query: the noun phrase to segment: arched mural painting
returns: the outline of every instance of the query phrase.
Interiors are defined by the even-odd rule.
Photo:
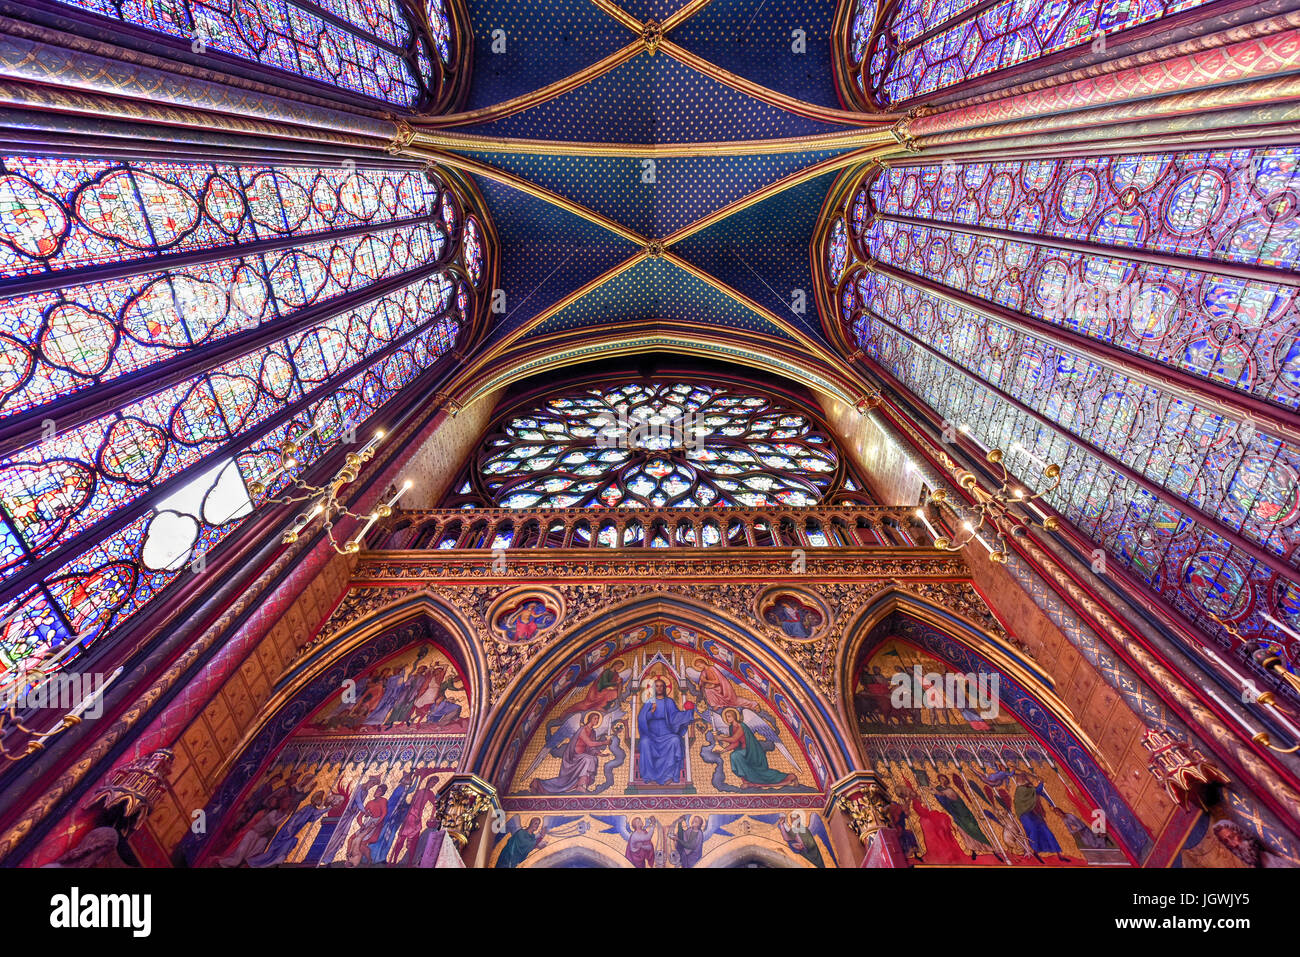
[[[872,768],[888,783],[905,852],[918,864],[996,863],[1065,865],[1083,863],[1127,863],[1105,828],[1092,829],[1098,818],[1092,801],[1069,783],[1058,761],[1008,713],[999,709],[989,684],[954,672],[931,655],[892,638],[880,645],[862,665],[855,682],[854,707]],[[967,707],[948,707],[952,688],[957,688]],[[908,707],[890,707],[891,698],[909,701]]]
[[[466,674],[432,624],[420,620],[363,646],[302,690],[236,763],[222,794],[237,795],[223,814],[221,796],[209,810],[220,823],[214,837],[200,852],[198,864],[213,867],[277,867],[434,866],[443,841],[434,818],[436,793],[463,762],[471,716],[471,696]],[[259,762],[257,755],[269,751],[271,757]],[[280,743],[271,739],[287,730]]]
[[[497,779],[506,816],[505,832],[493,851],[493,866],[612,866],[657,867],[744,866],[742,860],[762,858],[768,866],[831,867],[836,863],[822,814],[829,767],[802,713],[765,668],[751,657],[684,623],[661,619],[625,627],[595,641],[560,667],[526,704],[501,761]]]
[[[1099,771],[1086,746],[1019,683],[937,630],[896,612],[875,627],[858,650],[851,678],[851,698],[846,704],[860,736],[866,766],[875,772],[893,800],[887,812],[905,855],[913,865],[1050,866],[1128,865],[1124,841],[1146,841],[1134,819]],[[1066,745],[1068,760],[1043,742],[1044,733],[1058,747]],[[1079,777],[1112,793],[1092,795]],[[1031,715],[1031,730],[1017,714]]]

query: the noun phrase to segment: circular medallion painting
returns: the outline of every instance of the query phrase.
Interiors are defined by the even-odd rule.
[[[822,600],[808,592],[777,587],[769,590],[761,595],[757,604],[758,615],[767,625],[788,637],[797,640],[811,640],[820,636],[829,624],[831,617],[829,610]]]
[[[487,617],[495,637],[506,644],[528,644],[541,639],[554,630],[563,618],[563,603],[557,593],[540,589],[526,589],[508,593],[497,600],[490,609]]]

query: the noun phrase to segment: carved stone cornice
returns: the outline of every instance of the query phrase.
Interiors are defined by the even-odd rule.
[[[916,109],[914,108],[892,126],[889,131],[896,141],[906,150],[910,153],[920,152],[920,148],[910,130],[910,123],[916,116]]]
[[[585,625],[616,608],[646,597],[675,598],[715,609],[747,631],[761,635],[800,670],[812,686],[831,701],[838,700],[845,676],[839,673],[840,651],[859,612],[883,593],[902,591],[960,615],[1006,644],[1023,651],[1019,642],[1007,634],[969,581],[958,577],[967,571],[958,558],[908,562],[916,581],[899,575],[883,575],[873,562],[868,574],[861,561],[832,563],[858,580],[829,580],[810,571],[803,575],[790,575],[788,559],[782,557],[779,572],[769,562],[734,559],[721,566],[735,569],[720,580],[702,580],[701,554],[686,562],[648,559],[590,562],[581,570],[557,561],[547,573],[526,578],[494,573],[490,557],[481,562],[436,563],[418,568],[401,565],[391,569],[401,579],[385,585],[373,564],[359,570],[358,580],[313,641],[304,647],[290,669],[296,668],[353,627],[380,616],[383,608],[404,604],[417,595],[426,595],[456,611],[471,633],[486,665],[493,697],[501,694],[532,660]],[[565,607],[562,625],[542,638],[525,644],[505,640],[490,622],[491,610],[507,591],[544,582]],[[830,620],[812,639],[793,638],[763,620],[757,610],[764,593],[776,587],[807,594],[830,612]],[[632,576],[632,581],[609,581],[620,573]]]
[[[928,549],[803,549],[803,572],[792,572],[791,548],[741,549],[586,549],[539,549],[506,552],[506,570],[498,572],[499,560],[489,551],[461,552],[457,554],[436,550],[363,554],[353,579],[360,584],[432,581],[457,582],[492,580],[501,586],[530,579],[606,579],[622,576],[659,579],[751,578],[756,581],[796,583],[828,577],[849,577],[867,579],[903,579],[966,578],[969,572],[961,558]]]
[[[837,806],[844,812],[850,825],[864,845],[868,843],[875,832],[889,825],[887,812],[890,802],[888,794],[879,783],[871,783],[851,795],[840,794],[837,799]]]

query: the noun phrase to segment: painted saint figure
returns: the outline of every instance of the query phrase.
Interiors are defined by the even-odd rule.
[[[655,832],[659,829],[657,820],[650,817],[648,827],[639,816],[631,820],[631,832],[625,853],[625,857],[637,868],[654,867],[656,853],[654,843]]]
[[[375,774],[357,784],[346,806],[336,820],[332,814],[322,819],[322,825],[312,846],[308,853],[306,863],[318,863],[323,866],[330,864],[345,838],[352,823],[363,811],[371,790],[383,780],[379,775]]]
[[[879,665],[874,665],[868,670],[864,668],[858,679],[858,687],[854,697],[855,706],[859,722],[881,724],[897,723],[900,719],[894,712],[891,701],[892,684]]]
[[[1044,784],[1040,779],[1035,783],[1028,773],[1020,772],[1016,777],[1016,789],[1013,796],[1014,807],[1029,843],[1030,850],[1034,857],[1042,863],[1042,853],[1054,853],[1063,863],[1068,861],[1047,822],[1042,806],[1043,801],[1055,809],[1056,805],[1047,794]]]
[[[445,665],[439,664],[432,669],[429,680],[413,703],[413,721],[423,721],[429,724],[440,725],[454,725],[462,718],[461,705],[447,698],[445,693],[449,690],[463,690],[459,684],[459,675],[453,671],[450,678],[446,677],[448,669]]]
[[[384,820],[387,815],[389,803],[386,797],[387,785],[381,784],[375,788],[374,796],[365,803],[361,812],[360,824],[357,830],[348,840],[346,859],[349,866],[355,867],[361,864],[369,865],[372,861],[372,846],[380,840]]]
[[[909,788],[904,788],[900,793],[903,801],[919,821],[925,845],[925,854],[916,858],[931,864],[954,864],[962,861],[966,854],[954,835],[952,818],[942,811],[932,809],[924,804],[917,793]],[[972,851],[969,856],[972,860],[976,856]]]
[[[688,815],[682,815],[677,821],[674,839],[681,868],[693,868],[701,859],[704,840],[704,823],[702,817],[698,815],[690,816],[687,824]]]
[[[511,834],[496,862],[495,868],[515,868],[524,861],[529,854],[543,845],[546,833],[541,818],[533,817],[526,827],[520,827]]]
[[[684,749],[681,734],[694,720],[694,703],[687,700],[680,709],[674,700],[667,695],[667,684],[662,677],[654,680],[654,699],[644,702],[638,714],[638,755],[637,772],[641,781],[662,784],[676,784],[681,781],[684,765]]]
[[[406,684],[406,673],[404,668],[395,668],[391,674],[384,680],[383,692],[377,705],[366,717],[362,723],[368,725],[382,724],[390,712],[397,704]]]
[[[530,641],[542,630],[554,624],[557,616],[539,600],[527,600],[503,619],[501,626],[508,639],[515,642],[526,642]]]
[[[555,794],[591,790],[599,765],[599,755],[606,752],[611,736],[596,733],[602,719],[601,712],[593,711],[585,714],[582,726],[569,740],[562,755],[560,772],[556,777],[548,779],[533,778],[532,790]]]
[[[404,684],[402,690],[390,712],[384,725],[385,729],[401,724],[409,725],[412,720],[412,714],[415,699],[423,692],[430,682],[428,665],[420,665],[413,673]]]
[[[996,850],[993,844],[985,834],[975,816],[966,803],[961,793],[956,790],[953,780],[947,774],[941,773],[936,776],[936,786],[933,793],[936,801],[941,805],[951,818],[952,822],[968,836],[974,845],[986,849],[1001,861],[1002,857]],[[976,851],[971,851],[972,858],[976,857]]]
[[[1052,809],[1070,833],[1076,845],[1080,851],[1113,848],[1114,844],[1105,833],[1097,833],[1076,815],[1058,806]]]
[[[735,685],[718,667],[701,657],[694,660],[694,666],[699,672],[698,684],[703,697],[709,708],[718,711],[731,707],[747,707],[757,711],[760,707],[759,702],[743,697],[737,691]]]
[[[815,867],[824,868],[824,861],[814,835],[804,822],[800,814],[792,812],[788,820],[782,819],[778,825],[779,832],[791,851],[802,857]]]
[[[791,596],[781,595],[776,601],[763,615],[770,624],[778,625],[790,638],[805,639],[811,637],[816,628],[821,624],[822,616],[820,612],[803,604]]]
[[[723,713],[723,719],[728,725],[727,733],[718,735],[717,740],[720,753],[730,750],[730,764],[732,772],[740,779],[750,784],[765,787],[777,787],[796,783],[796,776],[769,767],[766,751],[751,728],[741,720],[741,713],[735,708],[728,708]]]
[[[398,785],[389,796],[387,809],[376,837],[369,846],[368,862],[382,863],[386,860],[410,801],[417,776],[415,772],[409,771],[401,777]]]
[[[398,838],[393,856],[396,861],[409,864],[415,860],[418,841],[424,831],[424,816],[427,809],[435,803],[438,778],[428,770],[419,773],[428,775],[423,785],[411,796],[406,813],[398,833]]]
[[[292,806],[284,806],[277,802],[255,814],[247,829],[236,842],[229,853],[215,862],[218,867],[237,867],[261,853],[268,845],[274,835],[292,814]]]
[[[335,792],[327,801],[325,790],[317,789],[308,802],[298,809],[278,831],[265,852],[247,858],[247,864],[251,867],[265,867],[278,865],[284,863],[298,842],[299,836],[306,827],[325,816],[332,808],[342,803],[343,797]]]
[[[566,707],[559,716],[561,720],[576,711],[603,711],[607,706],[618,698],[622,690],[622,672],[624,665],[622,660],[616,659],[604,667],[597,679],[589,685],[586,695],[578,701]]]

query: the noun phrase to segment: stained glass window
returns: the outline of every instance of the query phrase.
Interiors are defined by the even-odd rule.
[[[1299,575],[1281,575],[1230,543],[1206,523],[1160,499],[1078,445],[1063,432],[1041,424],[966,373],[898,337],[882,334],[864,340],[871,355],[947,421],[964,424],[982,445],[1008,450],[1008,467],[1032,484],[1044,461],[1054,461],[1062,465],[1062,483],[1047,501],[1086,535],[1103,546],[1113,559],[1167,600],[1170,605],[1209,631],[1222,631],[1214,617],[1229,621],[1246,637],[1266,637],[1281,644],[1288,666],[1300,672],[1300,645],[1268,621],[1270,617],[1300,631]],[[1296,520],[1294,479],[1286,489],[1265,482],[1257,499],[1253,491],[1229,506],[1235,511],[1258,507],[1260,518],[1279,518],[1288,524]]]
[[[1250,148],[937,164],[905,163],[870,172],[854,183],[823,226],[830,299],[848,339],[947,421],[965,426],[980,445],[1003,448],[1012,473],[1031,478],[1049,461],[1062,464],[1064,481],[1049,500],[1057,510],[1181,612],[1211,630],[1219,630],[1213,615],[1232,620],[1243,634],[1283,642],[1292,664],[1300,662],[1300,649],[1270,618],[1295,628],[1300,558],[1300,457],[1286,431],[1246,415],[1220,397],[1225,386],[1290,411],[1300,407],[1300,319],[1295,278],[1300,239],[1295,223],[1297,152],[1291,147]],[[1161,365],[1198,377],[1216,390],[1199,399],[1168,384]],[[835,257],[845,220],[849,222],[846,265],[837,274]]]
[[[1007,0],[991,3],[969,0],[902,0],[871,33],[875,3],[858,0],[846,37],[845,62],[859,68],[854,81],[881,109],[920,99],[962,83],[1064,51],[1077,53],[1104,52],[1106,38],[1203,5],[1211,0],[1154,0],[1138,3],[1103,0]]]
[[[852,63],[860,64],[866,56],[877,13],[877,5],[875,0],[857,0],[850,24],[850,46]]]
[[[435,46],[439,56],[444,64],[451,65],[454,59],[454,41],[452,25],[446,0],[428,0],[426,9]]]
[[[0,306],[0,364],[0,411],[8,413],[35,408],[90,385],[107,383],[122,376],[182,358],[189,350],[295,317],[310,309],[421,268],[441,256],[444,238],[432,224],[420,223],[262,253],[220,259],[198,266],[153,271],[128,278],[73,285],[6,298]]]
[[[1200,258],[1211,261],[1286,269],[1300,258],[1300,225],[1295,216],[1300,149],[1277,147],[980,163],[889,167],[871,187],[875,208],[882,214],[914,216],[929,221],[999,229],[1050,239],[1090,242],[1122,251],[1141,250]]]
[[[880,323],[865,334],[905,341],[968,370],[975,378],[1007,393],[1065,432],[1088,444],[1253,541],[1286,558],[1300,547],[1300,531],[1295,524],[1300,512],[1300,458],[1287,442],[1152,383],[1143,381],[1075,351],[1014,329],[995,319],[939,301],[933,295],[874,274],[869,279],[869,322]]]
[[[283,413],[287,406],[306,400],[336,376],[390,346],[413,337],[431,318],[443,315],[452,303],[452,281],[438,274],[356,308],[341,313],[283,339],[223,363],[210,372],[195,376],[0,459],[0,498],[11,524],[34,554],[42,554],[60,540],[80,532],[231,441]]]
[[[441,73],[455,61],[454,37],[444,0],[429,0],[430,36],[400,0],[367,0],[361,3],[344,0],[175,0],[163,3],[143,3],[132,0],[58,0],[83,11],[180,40],[197,52],[213,51],[292,74],[334,88],[409,109],[428,105],[441,82]],[[434,68],[429,46],[435,47],[442,68]]]
[[[3,156],[0,284],[0,412],[32,421],[31,437],[0,454],[0,567],[6,600],[0,603],[0,669],[74,642],[85,647],[126,621],[236,529],[245,518],[453,348],[477,310],[462,233],[468,201],[440,174],[405,168],[344,169],[191,162],[165,163]],[[256,496],[248,489],[274,472],[279,443],[313,429],[293,468]],[[141,384],[114,412],[69,412],[68,398],[90,411],[128,375]],[[485,236],[475,234],[476,270],[485,268]]]
[[[818,504],[840,489],[845,469],[827,433],[809,414],[772,397],[731,387],[670,381],[585,389],[552,397],[526,413],[511,415],[485,440],[472,476],[479,503],[515,509],[577,507],[724,507],[805,506]],[[448,504],[460,505],[467,497],[458,493]]]
[[[462,239],[464,260],[467,272],[475,285],[479,285],[483,277],[483,262],[481,230],[476,220],[470,216],[466,221]]]
[[[842,276],[847,260],[848,253],[847,244],[847,231],[843,219],[837,219],[833,225],[831,230],[827,252],[827,260],[828,272],[833,281],[838,281]]]
[[[352,167],[272,167],[264,165],[9,155],[0,159],[0,280],[45,275],[98,266],[144,262],[157,257],[204,252],[364,226],[378,226],[430,215],[432,211],[423,174],[411,169],[372,170]]]

